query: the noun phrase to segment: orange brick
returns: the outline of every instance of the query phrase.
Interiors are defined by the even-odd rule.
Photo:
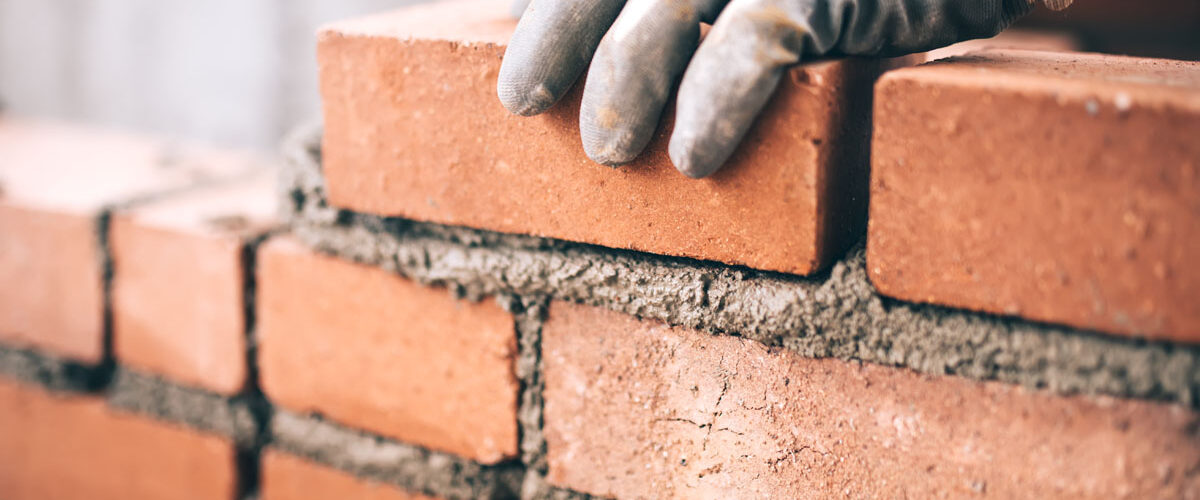
[[[115,215],[110,230],[114,265],[113,304],[114,351],[120,363],[223,394],[234,395],[246,384],[243,249],[248,239],[274,226],[275,194],[273,172],[266,171],[252,179],[177,195]]]
[[[861,235],[865,204],[871,86],[877,74],[904,61],[859,59],[802,65],[790,73],[730,163],[717,175],[701,181],[686,178],[672,167],[666,150],[673,110],[646,151],[634,164],[615,169],[591,163],[582,151],[578,126],[579,88],[546,114],[528,118],[509,115],[496,96],[496,75],[514,23],[507,15],[507,0],[471,0],[438,3],[336,24],[321,31],[318,50],[325,121],[323,164],[331,204],[362,212],[568,240],[745,265],[756,268],[805,274],[828,264]]]
[[[0,288],[0,341],[24,347],[31,346],[82,362],[95,363],[103,358],[103,279],[97,230],[99,217],[109,207],[225,175],[246,168],[246,157],[190,148],[169,148],[161,142],[113,132],[47,123],[0,119],[0,283],[10,284]]]
[[[316,254],[289,238],[269,240],[260,250],[258,272],[258,309],[261,377],[264,391],[275,403],[298,412],[317,412],[344,424],[437,450],[445,451],[490,464],[518,454],[516,413],[518,386],[514,373],[516,346],[514,318],[493,302],[472,303],[452,298],[446,290],[427,288],[382,270]]]
[[[878,85],[868,248],[868,273],[880,292],[899,298],[1012,315],[1113,333],[1183,341],[1200,341],[1200,270],[1192,262],[1200,252],[1200,162],[1200,64],[1085,54],[996,51],[889,73]]]
[[[921,375],[904,369],[829,359],[810,359],[744,339],[671,327],[588,306],[554,302],[543,331],[545,421],[550,483],[594,494],[622,498],[772,498],[845,496],[855,498],[945,498],[984,494],[998,498],[1174,498],[1200,491],[1200,443],[1195,434],[1200,416],[1184,407],[1103,397],[1057,396],[1003,384],[979,382],[957,377]]]
[[[9,500],[104,500],[147,499],[166,500],[235,499],[237,486],[234,446],[226,439],[197,433],[141,417],[113,412],[102,399],[90,396],[52,394],[5,379],[0,379],[0,497]]]
[[[263,500],[315,500],[342,499],[379,500],[434,500],[430,497],[413,493],[391,486],[357,478],[341,471],[313,463],[303,459],[275,450],[269,449],[263,454],[262,460],[261,493]]]

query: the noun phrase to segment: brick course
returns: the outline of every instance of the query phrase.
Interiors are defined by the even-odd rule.
[[[513,25],[504,0],[478,0],[425,5],[333,25],[321,31],[318,49],[325,117],[324,172],[332,205],[362,212],[554,238],[738,264],[793,273],[810,273],[833,261],[861,232],[865,207],[866,161],[872,81],[882,71],[906,61],[857,59],[806,64],[792,71],[728,165],[712,178],[699,181],[680,175],[670,163],[665,149],[673,110],[645,153],[631,165],[615,169],[594,164],[584,155],[578,132],[579,89],[546,114],[529,118],[511,116],[498,101],[495,84],[500,61]]]
[[[149,138],[56,123],[4,119],[0,119],[0,282],[21,285],[0,287],[0,340],[10,344],[37,347],[63,357],[87,363],[97,363],[103,358],[104,314],[101,220],[110,209],[241,172],[254,163],[247,155],[169,144]]]
[[[120,363],[227,395],[235,394],[246,385],[245,265],[243,251],[249,241],[274,226],[275,194],[274,172],[268,171],[251,178],[171,197],[115,215],[111,225],[111,243],[114,263],[113,304],[114,351]]]
[[[0,498],[10,500],[82,499],[235,500],[237,487],[234,446],[227,439],[198,433],[142,417],[112,411],[99,397],[48,393],[41,389],[0,378]]]
[[[287,238],[269,240],[260,251],[258,274],[258,310],[262,387],[274,403],[299,412],[317,412],[341,423],[430,448],[453,453],[487,464],[517,455],[516,409],[518,385],[513,371],[516,345],[513,317],[492,301],[474,303],[453,298],[447,291],[423,287],[388,272],[318,254]]]
[[[868,245],[869,277],[882,293],[906,300],[937,303],[1126,335],[1200,342],[1200,273],[1191,261],[1200,253],[1200,143],[1193,132],[1200,129],[1200,64],[1085,54],[993,51],[890,73],[878,84]]]
[[[955,377],[919,375],[908,370],[836,360],[805,358],[743,339],[675,328],[588,306],[554,303],[543,331],[543,361],[545,365],[545,423],[550,483],[598,495],[626,498],[901,497],[957,497],[984,494],[997,497],[1146,498],[1180,497],[1200,490],[1200,444],[1195,433],[1200,416],[1184,407],[1101,397],[1058,396],[1001,384],[977,382]]]

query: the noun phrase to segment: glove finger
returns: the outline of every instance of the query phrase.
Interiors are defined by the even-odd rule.
[[[618,14],[625,0],[535,0],[525,10],[510,41],[500,68],[497,86],[498,95],[503,105],[512,113],[525,116],[538,114],[549,108],[569,90],[590,60],[600,40]]]
[[[608,165],[618,165],[630,162],[641,152],[652,137],[670,93],[699,42],[701,19],[713,19],[724,1],[712,0],[629,0],[601,42],[592,60],[585,85],[580,114],[580,128],[584,150],[593,161]]]
[[[668,147],[671,160],[679,171],[693,178],[706,177],[720,168],[731,155],[777,86],[784,69],[800,61],[807,29],[801,21],[808,14],[805,2],[790,0],[733,0],[724,10],[688,65],[679,89],[675,127]]]
[[[510,16],[515,19],[519,19],[522,15],[530,3],[530,0],[514,0],[510,5]]]

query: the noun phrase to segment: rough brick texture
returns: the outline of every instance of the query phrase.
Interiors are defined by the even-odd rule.
[[[78,361],[95,363],[103,357],[103,271],[99,222],[108,209],[240,171],[250,165],[247,157],[168,145],[141,137],[57,124],[4,119],[0,121],[0,283],[21,285],[0,287],[0,341],[21,346],[32,346]]]
[[[346,473],[310,462],[304,459],[269,449],[262,455],[261,490],[261,499],[266,500],[317,500],[340,499],[381,500],[432,500],[431,497],[408,492],[389,485],[380,484],[357,478]]]
[[[906,300],[937,303],[1122,334],[1200,342],[1200,272],[1192,261],[1200,252],[1200,161],[1200,64],[1082,54],[1012,51],[993,51],[892,72],[878,84],[867,263],[871,279],[882,293]]]
[[[588,306],[554,303],[543,331],[543,360],[545,367],[545,422],[550,482],[593,494],[626,498],[774,498],[842,496],[892,498],[960,497],[981,494],[1002,498],[1169,498],[1199,491],[1200,441],[1195,432],[1200,416],[1182,407],[1100,397],[1061,397],[1005,385],[945,376],[925,376],[903,369],[800,357],[743,339],[675,328]]]
[[[83,499],[234,500],[237,486],[234,447],[227,439],[201,434],[141,417],[115,412],[107,407],[102,399],[90,396],[58,395],[0,378],[0,497],[9,500]]]
[[[245,295],[244,247],[253,239],[272,226],[276,203],[273,171],[247,179],[160,200],[114,216],[110,229],[114,269],[113,294],[114,350],[119,363],[226,395],[236,393],[246,384]]]
[[[473,303],[453,298],[447,290],[427,288],[383,270],[319,255],[289,239],[274,239],[265,244],[259,254],[258,281],[258,308],[261,378],[265,393],[277,404],[300,412],[314,411],[347,425],[490,464],[517,455],[516,403],[518,386],[514,373],[516,343],[513,317],[492,301]]]
[[[555,238],[724,262],[793,273],[809,273],[832,261],[861,233],[866,198],[866,159],[872,83],[879,72],[904,61],[852,60],[815,63],[793,69],[730,163],[714,177],[697,182],[676,172],[667,158],[666,145],[673,110],[647,151],[634,164],[614,169],[589,162],[581,148],[578,125],[579,89],[545,115],[528,118],[511,116],[496,98],[496,75],[514,22],[507,18],[506,0],[474,0],[421,6],[333,25],[320,32],[318,51],[325,116],[324,167],[331,204],[361,212]]]

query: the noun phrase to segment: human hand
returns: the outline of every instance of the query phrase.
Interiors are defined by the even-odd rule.
[[[807,59],[828,55],[895,56],[928,50],[966,39],[992,36],[1032,9],[1034,0],[534,0],[525,11],[510,42],[499,73],[498,92],[502,104],[513,113],[526,116],[542,113],[560,99],[589,65],[580,112],[580,129],[584,150],[591,159],[606,166],[630,163],[650,141],[675,83],[679,83],[675,123],[669,146],[670,158],[679,171],[693,178],[709,176],[725,163],[772,94],[786,68]],[[700,44],[700,23],[715,23],[706,38]]]

